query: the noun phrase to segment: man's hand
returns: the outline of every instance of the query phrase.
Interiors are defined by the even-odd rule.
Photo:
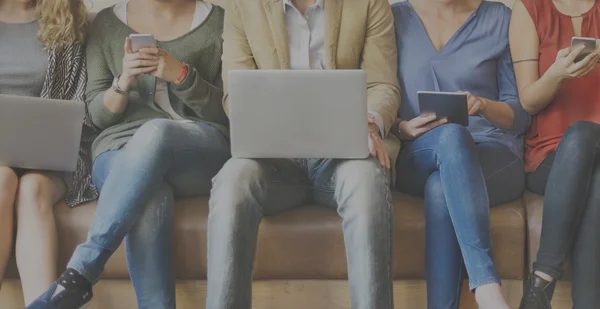
[[[409,121],[403,121],[398,118],[397,124],[395,124],[399,126],[399,138],[402,140],[413,140],[421,136],[431,130],[448,122],[446,118],[438,119],[437,116],[432,114],[433,115],[424,115],[418,116],[414,118]]]
[[[373,117],[370,114],[368,120],[369,145],[369,149],[371,156],[377,158],[383,168],[390,168],[390,159],[380,132],[380,130],[375,121]]]

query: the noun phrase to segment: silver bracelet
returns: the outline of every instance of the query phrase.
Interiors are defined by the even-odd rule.
[[[119,87],[118,83],[120,76],[120,75],[116,77],[115,78],[113,82],[112,89],[118,94],[124,96],[128,96],[129,94],[129,92],[124,90]]]

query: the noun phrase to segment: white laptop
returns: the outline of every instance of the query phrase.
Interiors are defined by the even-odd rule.
[[[355,159],[368,157],[368,126],[366,73],[360,70],[235,70],[229,72],[229,101],[232,156],[238,158],[314,158]]]
[[[83,102],[45,99],[19,96],[0,95],[0,165],[18,168],[61,171],[75,171],[77,162],[83,121],[85,113],[85,106]]]

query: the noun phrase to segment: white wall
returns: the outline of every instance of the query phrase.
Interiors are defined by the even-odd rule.
[[[91,11],[97,12],[98,11],[106,7],[113,5],[123,0],[89,0],[86,2],[89,2],[91,7]],[[498,0],[510,6],[513,2],[513,0]],[[211,2],[219,4],[227,0],[212,0]],[[394,3],[400,1],[398,0],[390,0],[391,3]]]
[[[92,12],[97,12],[109,6],[111,6],[124,0],[85,0],[89,7]],[[218,4],[226,0],[207,0],[205,1],[217,4]]]
[[[90,11],[97,12],[104,8],[115,4],[121,1],[117,0],[89,0],[85,2],[88,3],[88,7],[90,7]]]

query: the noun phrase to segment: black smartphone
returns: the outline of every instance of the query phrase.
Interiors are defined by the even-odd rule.
[[[575,62],[578,62],[582,60],[597,49],[597,39],[593,38],[583,37],[573,37],[571,41],[571,48],[574,48],[580,45],[584,45],[584,48],[580,53],[575,59]]]

